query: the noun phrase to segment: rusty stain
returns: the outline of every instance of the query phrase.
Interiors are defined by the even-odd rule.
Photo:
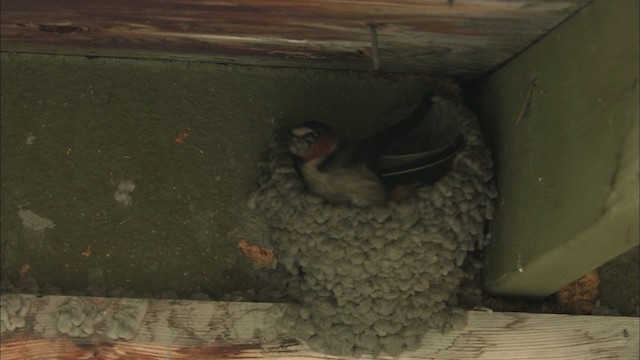
[[[185,360],[190,359],[253,359],[264,358],[264,354],[270,352],[281,353],[290,351],[288,347],[300,345],[296,339],[286,339],[276,348],[269,349],[268,345],[257,342],[229,344],[224,342],[234,340],[222,338],[216,340],[224,343],[215,345],[198,345],[184,346],[132,341],[125,341],[105,342],[92,339],[70,338],[64,337],[42,338],[38,335],[27,334],[25,335],[13,336],[0,342],[0,351],[3,359],[29,359],[52,358],[63,360],[80,359],[152,360],[163,359]]]
[[[245,256],[246,257],[257,265],[261,267],[268,267],[272,264],[275,259],[275,254],[273,250],[266,248],[264,248],[254,244],[250,244],[247,240],[241,238],[238,242],[238,247]]]
[[[92,252],[91,250],[91,246],[89,245],[88,245],[86,250],[81,253],[82,256],[87,257],[91,256]]]
[[[586,314],[590,313],[594,306],[595,302],[599,297],[600,287],[600,279],[597,271],[593,271],[586,274],[579,279],[565,286],[556,293],[556,297],[559,303],[568,307],[578,314]]]
[[[174,142],[174,143],[179,144],[183,144],[189,137],[190,136],[188,132],[186,132],[190,130],[191,129],[187,129],[187,131],[184,131],[180,133],[175,137]]]
[[[29,275],[30,268],[30,264],[26,263],[22,264],[24,265],[21,265],[19,272],[21,278],[27,278]]]

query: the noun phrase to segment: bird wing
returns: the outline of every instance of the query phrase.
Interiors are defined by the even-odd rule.
[[[397,154],[396,145],[406,142],[408,137],[416,136],[416,130],[424,119],[431,107],[432,103],[430,94],[426,94],[409,115],[392,126],[359,143],[339,142],[336,149],[324,159],[317,169],[321,172],[332,172],[362,170],[362,164],[370,171],[372,176],[378,176],[387,188],[418,182],[432,183],[436,181],[447,173],[455,156],[465,145],[464,137],[460,136],[447,145],[431,150]]]
[[[366,147],[362,146],[362,144],[356,144],[343,141],[340,141],[337,145],[336,149],[326,157],[324,161],[318,166],[318,170],[322,172],[354,168],[362,166],[363,164],[369,168],[373,161],[370,153]]]
[[[412,168],[421,167],[432,165],[436,165],[453,157],[464,148],[465,144],[464,136],[460,135],[455,140],[448,144],[438,148],[420,152],[405,154],[394,155],[386,154],[381,155],[378,161],[378,171],[381,173],[390,173],[398,171],[407,170]]]
[[[369,148],[375,149],[383,153],[391,146],[396,145],[399,141],[401,142],[418,127],[432,106],[431,93],[427,92],[421,99],[421,100],[407,116],[390,127],[383,130],[375,134],[370,138],[364,141]]]
[[[386,187],[391,187],[417,182],[426,183],[433,183],[445,175],[449,170],[454,158],[465,146],[465,141],[463,136],[461,135],[449,144],[442,147],[427,151],[415,153],[399,155],[383,155],[378,159],[377,172],[381,178]]]

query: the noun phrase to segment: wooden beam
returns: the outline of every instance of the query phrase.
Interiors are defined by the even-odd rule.
[[[485,251],[486,289],[495,294],[534,297],[544,297],[640,243],[638,231],[638,166],[639,162],[638,127],[638,57],[638,1],[624,0],[602,0],[593,3],[556,29],[529,50],[492,75],[478,88],[475,98],[484,125],[493,145],[499,194],[496,220],[493,224],[494,241]]]
[[[123,0],[99,1],[3,0],[0,4],[0,26],[3,51],[154,58],[270,65],[369,70],[373,70],[372,27],[377,31],[380,70],[474,77],[498,67],[590,1],[586,0],[557,0],[552,2],[541,0],[480,1],[476,0],[419,0],[407,1],[393,0],[371,1],[315,0],[300,2],[277,0],[247,0],[198,2],[179,0]]]
[[[294,338],[283,337],[274,332],[274,324],[287,305],[267,303],[242,303],[141,299],[116,299],[89,297],[10,295],[1,295],[2,311],[0,352],[3,360],[51,358],[60,359],[249,359],[338,359],[331,356],[309,350],[307,346]],[[558,359],[635,358],[639,356],[639,318],[513,313],[498,313],[471,311],[466,328],[446,334],[435,332],[426,334],[419,350],[403,354],[399,359]]]

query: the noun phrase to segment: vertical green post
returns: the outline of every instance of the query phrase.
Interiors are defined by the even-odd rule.
[[[486,79],[473,96],[494,149],[499,194],[497,219],[493,224],[494,240],[485,253],[485,284],[488,291],[496,294],[533,297],[546,296],[639,243],[638,234],[638,97],[638,44],[639,12],[637,0],[600,0],[594,2],[565,22],[532,47]]]

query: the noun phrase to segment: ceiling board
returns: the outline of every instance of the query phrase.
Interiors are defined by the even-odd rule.
[[[135,57],[323,68],[370,70],[373,66],[372,25],[376,27],[379,69],[383,71],[423,73],[470,78],[489,72],[510,59],[590,1],[586,0],[426,0],[372,0],[366,1],[326,0],[289,1],[281,0],[233,0],[229,1],[181,0],[3,0],[0,4],[0,37],[3,51]]]

